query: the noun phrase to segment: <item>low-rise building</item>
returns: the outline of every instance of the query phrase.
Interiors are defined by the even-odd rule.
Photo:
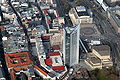
[[[32,36],[31,35],[30,39],[32,46],[33,54],[32,52],[33,55],[38,57],[39,60],[42,58],[46,59],[46,55],[44,46],[43,45],[43,41],[42,43],[43,40],[41,38],[41,34],[37,34]],[[38,36],[37,37],[37,35],[38,35]]]
[[[85,63],[91,67],[91,69],[93,69],[97,68],[102,69],[104,67],[109,67],[113,66],[113,64],[112,60],[110,56],[110,47],[107,45],[95,45],[93,46],[92,47],[92,52],[88,54],[87,55],[87,60],[86,58]]]
[[[2,10],[6,12],[8,12],[10,8],[9,5],[5,4],[1,4],[1,10]]]
[[[80,23],[82,24],[83,22],[83,24],[86,23],[92,23],[93,21],[93,19],[87,10],[84,6],[78,6],[74,8],[72,8],[69,12],[69,16],[71,20],[73,25]]]
[[[62,34],[60,33],[56,33],[51,36],[50,37],[50,42],[51,46],[56,45],[61,45],[63,40],[62,38]]]
[[[31,34],[32,32],[32,36],[41,36],[42,34],[46,34],[46,30],[43,25],[39,25],[37,26],[32,29],[31,27],[29,28],[28,29]]]
[[[33,63],[32,62],[29,56],[30,55],[29,52],[21,52],[19,53],[5,54],[5,57],[8,69],[12,69],[12,68],[25,65],[29,65]]]
[[[34,66],[35,70],[39,76],[40,76],[44,79],[46,79],[55,80],[60,78],[60,76],[64,75],[64,74],[67,70],[65,66],[63,65],[62,56],[61,58],[61,53],[59,52],[50,52],[52,53],[48,53],[48,57],[45,59],[46,58],[41,58],[39,59],[41,66],[39,67],[35,66],[35,68]],[[45,71],[42,71],[43,70]]]
[[[89,53],[88,57],[85,61],[85,63],[91,67],[91,69],[94,69],[99,68],[97,69],[102,69],[102,65],[101,61],[98,57],[91,53]]]
[[[37,52],[39,59],[42,58],[46,58],[46,53],[45,55],[44,47],[42,41],[42,39],[40,38],[36,38],[36,46]]]
[[[10,75],[12,80],[24,79],[25,80],[33,80],[33,79],[35,76],[35,74],[33,70],[34,70],[33,66],[31,65],[26,66],[16,67],[10,70]]]
[[[10,73],[10,76],[12,80],[19,80],[17,79],[21,77],[17,77],[21,75],[21,73],[25,73],[23,74],[25,75],[28,77],[24,79],[26,80],[28,78],[30,80],[32,80],[33,77],[35,77],[35,75],[32,67],[33,63],[29,56],[30,56],[29,52],[19,52],[21,53],[17,53],[5,54],[5,58],[9,73]]]
[[[113,66],[113,64],[112,60],[110,56],[110,47],[107,45],[102,45],[98,46],[93,46],[93,48],[92,53],[98,57],[98,59],[99,57],[102,62],[102,66],[105,67]]]
[[[54,0],[40,0],[38,1],[45,4],[49,4],[53,6],[54,7],[56,7],[56,1]]]
[[[60,17],[58,12],[57,8],[43,8],[42,11],[45,17],[46,22],[47,26],[47,29],[57,29],[61,28],[62,24],[66,23],[65,22],[63,17]]]
[[[28,43],[26,39],[25,34],[22,30],[21,28],[20,30],[20,26],[11,25],[7,26],[3,26],[6,28],[7,34],[8,35],[10,36],[5,36],[7,35],[3,36],[3,42],[4,50],[5,54],[13,53],[20,52],[28,51],[28,45],[27,47]]]

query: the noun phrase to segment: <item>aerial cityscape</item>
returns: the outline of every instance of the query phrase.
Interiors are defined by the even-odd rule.
[[[0,0],[0,80],[120,80],[120,0]]]

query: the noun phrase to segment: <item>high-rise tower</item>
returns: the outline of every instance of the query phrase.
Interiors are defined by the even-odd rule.
[[[68,65],[70,67],[74,65],[74,64],[78,64],[79,62],[79,43],[80,29],[80,24],[76,25],[75,26],[71,28],[72,27],[65,27],[64,29],[64,33],[63,48],[63,56],[65,64],[66,65]]]

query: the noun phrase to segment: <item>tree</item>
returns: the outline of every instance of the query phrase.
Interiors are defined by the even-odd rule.
[[[99,71],[97,75],[97,80],[107,80],[106,77],[106,73],[105,75],[106,72],[102,69],[100,70]]]

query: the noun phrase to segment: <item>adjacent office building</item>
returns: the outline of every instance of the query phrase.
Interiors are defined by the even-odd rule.
[[[76,25],[75,26],[71,28],[72,27],[65,27],[64,29],[63,36],[64,34],[63,45],[63,56],[65,64],[66,65],[71,67],[72,66],[75,64],[78,64],[79,60],[79,42],[80,28],[80,24]]]
[[[70,12],[69,10],[69,16],[71,20],[73,25],[75,25],[79,23],[84,24],[94,23],[93,22],[92,13],[89,9],[88,11],[84,6],[78,6],[74,8],[71,8]]]
[[[86,58],[85,63],[91,67],[91,69],[93,69],[97,68],[102,69],[104,67],[109,67],[113,66],[113,64],[112,59],[110,55],[111,51],[110,53],[110,47],[107,45],[95,45],[93,46],[92,47],[92,52],[88,54],[87,55],[87,60]]]

